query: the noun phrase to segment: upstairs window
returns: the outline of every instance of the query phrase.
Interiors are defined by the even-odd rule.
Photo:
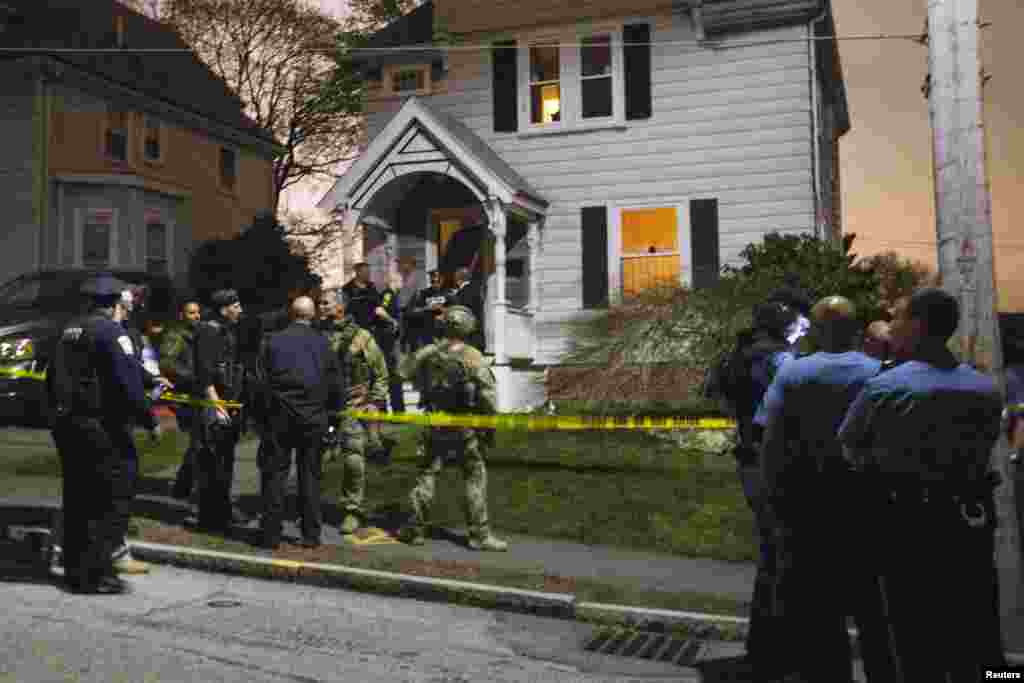
[[[146,271],[153,274],[168,274],[168,232],[166,224],[157,218],[152,218],[147,221],[146,228]]]
[[[394,94],[416,93],[426,89],[426,71],[423,69],[403,69],[392,74],[392,89]]]
[[[159,120],[147,115],[143,121],[143,153],[146,161],[157,162],[162,160],[162,126]]]
[[[104,148],[106,157],[111,160],[125,162],[128,158],[129,116],[127,112],[121,111],[109,111],[107,119]]]
[[[614,82],[611,35],[584,38],[580,50],[581,72],[581,115],[582,119],[613,117]]]
[[[532,124],[546,124],[561,121],[561,69],[560,48],[556,45],[542,45],[529,47],[529,91],[531,119]]]
[[[227,147],[221,147],[220,152],[220,157],[219,172],[221,187],[226,190],[234,191],[236,187],[237,177],[237,156],[235,150]]]

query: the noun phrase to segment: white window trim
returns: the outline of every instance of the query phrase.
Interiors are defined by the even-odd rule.
[[[609,298],[613,300],[620,295],[622,283],[622,270],[621,266],[622,250],[622,211],[665,208],[672,208],[676,209],[677,225],[677,242],[679,246],[680,268],[680,285],[688,287],[692,285],[692,262],[691,227],[689,211],[689,200],[684,199],[674,202],[663,202],[653,201],[640,203],[608,204],[609,235],[608,244]]]
[[[91,213],[98,210],[106,211],[107,209],[74,209],[74,242],[75,256],[74,260],[76,267],[81,268],[85,267],[83,255],[83,233],[87,216]],[[113,268],[119,266],[118,252],[119,238],[118,232],[119,224],[119,209],[108,209],[112,212],[110,227],[109,241],[110,259],[107,267]]]
[[[627,123],[625,117],[623,31],[621,24],[614,27],[598,27],[569,34],[531,37],[527,40],[522,41],[517,51],[518,86],[517,101],[519,106],[518,129],[521,136],[529,136],[622,127]],[[613,116],[609,117],[582,119],[581,50],[580,44],[584,38],[609,34],[611,38]],[[531,121],[530,76],[530,47],[553,42],[561,43],[559,58],[560,73],[559,78],[561,102],[561,121],[536,125]]]
[[[173,219],[161,210],[161,219],[159,223],[165,226],[165,242],[167,269],[167,275],[173,277],[174,273],[174,264],[173,249],[174,239],[173,237],[175,228]],[[148,272],[149,236],[148,226],[152,223],[144,221],[143,231],[144,235],[143,241],[144,243],[142,257],[140,261],[139,267]]]

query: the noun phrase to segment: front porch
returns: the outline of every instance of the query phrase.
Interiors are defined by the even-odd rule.
[[[320,204],[321,208],[344,211],[348,225],[359,227],[363,242],[363,256],[378,284],[386,284],[394,274],[397,257],[414,257],[423,282],[427,271],[436,269],[449,278],[457,268],[468,267],[483,293],[482,320],[486,349],[499,383],[499,408],[507,412],[543,400],[543,387],[538,392],[529,378],[541,375],[539,370],[529,368],[537,353],[537,319],[542,306],[539,282],[542,231],[547,204],[527,183],[466,126],[411,97]]]

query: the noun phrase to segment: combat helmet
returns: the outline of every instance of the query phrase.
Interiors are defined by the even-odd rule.
[[[466,338],[473,333],[476,328],[477,322],[475,316],[468,307],[457,305],[447,308],[442,318],[443,332],[446,336],[462,339]]]

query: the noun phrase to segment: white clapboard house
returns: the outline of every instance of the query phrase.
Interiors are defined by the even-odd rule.
[[[850,128],[837,42],[811,38],[835,35],[830,0],[584,0],[572,3],[500,0],[432,0],[376,34],[361,58],[366,80],[367,135],[363,152],[320,203],[321,209],[341,209],[361,237],[361,252],[382,281],[396,256],[414,255],[423,270],[459,262],[451,255],[482,234],[488,237],[472,263],[486,284],[485,332],[501,392],[501,409],[512,410],[543,400],[543,385],[531,380],[560,361],[568,343],[566,322],[666,278],[699,288],[716,279],[721,267],[767,232],[812,233],[835,240],[839,235],[838,139]]]

